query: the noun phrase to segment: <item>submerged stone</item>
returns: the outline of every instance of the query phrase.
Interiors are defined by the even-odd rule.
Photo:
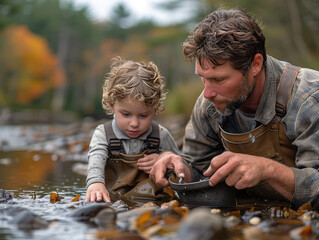
[[[218,235],[222,233],[224,238],[226,236],[227,232],[223,225],[223,217],[217,214],[211,214],[209,209],[202,208],[198,208],[190,211],[188,216],[185,220],[181,222],[181,225],[176,235],[177,239],[188,240],[200,239],[201,240],[209,240],[213,238],[213,237],[217,237],[218,240],[217,234]]]
[[[93,221],[99,228],[104,229],[114,228],[116,219],[116,212],[111,208],[106,208],[102,210],[94,217]]]
[[[13,197],[9,192],[8,192],[2,189],[0,189],[0,203],[5,203],[14,198]]]
[[[48,224],[48,222],[40,217],[31,212],[31,211],[24,209],[16,215],[15,214],[14,218],[8,223],[16,225],[19,229],[26,230],[31,230],[47,228]]]
[[[109,205],[101,202],[102,203],[91,203],[82,207],[79,208],[71,212],[68,216],[72,217],[80,221],[86,221],[93,217],[94,217],[102,210],[106,208],[109,208]]]

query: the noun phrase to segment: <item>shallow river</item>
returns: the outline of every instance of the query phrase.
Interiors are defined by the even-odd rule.
[[[85,195],[85,177],[72,171],[72,167],[78,162],[72,161],[55,161],[51,159],[52,155],[35,152],[19,151],[7,153],[0,152],[0,188],[8,191],[13,195],[14,199],[5,204],[0,204],[0,239],[21,239],[63,239],[81,239],[91,239],[87,236],[89,232],[88,225],[71,219],[66,217],[68,210],[80,203],[71,202],[71,200],[79,194],[81,194],[81,200]],[[51,224],[50,227],[44,230],[36,230],[31,232],[18,230],[14,225],[10,226],[10,221],[12,217],[7,214],[8,208],[25,208],[48,221],[57,220],[55,224]],[[61,198],[61,202],[55,203],[50,203],[50,193],[58,193]]]
[[[80,123],[64,126],[52,125],[32,126],[0,125],[0,188],[11,194],[14,199],[0,203],[0,239],[97,239],[98,226],[88,221],[81,221],[69,216],[72,212],[85,206],[84,200],[85,196],[85,177],[87,164],[86,155],[89,140],[97,123]],[[220,212],[219,222],[213,226],[221,226],[220,235],[216,238],[204,238],[200,232],[210,232],[213,228],[205,223],[212,221],[211,216],[204,215],[197,219],[195,214],[193,219],[187,213],[189,209],[181,207],[176,210],[159,210],[146,212],[138,221],[141,226],[138,230],[149,237],[142,238],[138,235],[129,234],[124,237],[119,236],[113,232],[107,239],[138,239],[171,240],[176,239],[191,240],[200,238],[201,240],[212,239],[318,239],[319,227],[319,213],[310,210],[304,210],[296,212],[281,206],[270,206],[266,204],[258,209],[250,205]],[[48,223],[46,228],[32,230],[23,230],[13,223],[22,210],[27,210]],[[121,212],[126,212],[132,208],[137,208],[144,203],[132,202],[125,205],[128,209],[123,208]],[[50,193],[57,193],[62,200],[54,203],[50,202]],[[255,218],[256,223],[246,219],[248,214]],[[80,194],[80,201],[71,201]],[[193,223],[197,223],[196,229],[190,229]],[[208,221],[200,219],[208,216]],[[191,225],[186,221],[189,216]],[[162,234],[156,235],[156,230]],[[128,222],[126,218],[123,222]]]
[[[70,144],[73,144],[74,149],[81,139],[82,142],[89,141],[81,130],[75,135],[70,135],[60,126],[8,126],[0,126],[0,189],[4,189],[12,194],[14,199],[5,204],[0,204],[0,239],[91,239],[89,225],[72,219],[66,216],[72,209],[77,208],[82,203],[85,196],[85,154],[84,156],[85,149],[78,147],[78,151],[68,149]],[[8,209],[15,209],[26,208],[46,220],[54,223],[44,230],[26,231],[20,230],[10,223],[13,217],[8,213]],[[58,193],[62,201],[55,203],[50,203],[50,193]],[[70,201],[79,194],[81,194],[79,203]],[[78,156],[70,158],[65,156]]]

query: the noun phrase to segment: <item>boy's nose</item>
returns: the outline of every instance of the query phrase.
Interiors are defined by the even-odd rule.
[[[138,127],[139,126],[139,122],[137,118],[132,118],[132,120],[130,122],[131,127]]]

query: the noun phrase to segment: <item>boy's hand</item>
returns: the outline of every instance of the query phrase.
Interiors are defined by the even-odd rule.
[[[153,166],[156,162],[159,156],[159,154],[154,154],[156,153],[148,155],[145,154],[143,158],[138,159],[137,165],[139,169],[149,174]]]
[[[106,202],[111,202],[109,195],[109,194],[103,183],[92,183],[87,189],[85,201],[95,202],[95,201],[99,202],[103,200]]]

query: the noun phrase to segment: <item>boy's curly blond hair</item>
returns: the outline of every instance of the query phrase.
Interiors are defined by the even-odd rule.
[[[154,113],[157,114],[164,109],[164,102],[167,94],[164,90],[165,85],[164,80],[155,64],[151,62],[146,63],[123,60],[119,57],[111,59],[111,71],[106,76],[103,87],[102,104],[108,114],[112,113],[111,107],[114,105],[116,101],[120,101],[128,97],[132,100],[143,102],[145,105],[154,109]]]

